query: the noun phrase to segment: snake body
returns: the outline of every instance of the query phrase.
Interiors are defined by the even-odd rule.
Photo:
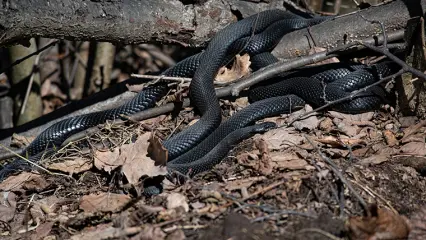
[[[209,169],[225,156],[220,152],[227,153],[232,145],[252,134],[270,129],[272,125],[268,123],[246,127],[262,118],[288,112],[302,106],[306,101],[316,106],[325,104],[324,93],[332,100],[377,80],[379,76],[386,76],[391,70],[385,65],[371,69],[365,66],[341,67],[332,66],[327,69],[315,68],[302,72],[310,74],[295,77],[282,81],[276,80],[269,86],[257,86],[250,94],[250,100],[252,104],[235,114],[221,125],[221,110],[214,90],[213,81],[218,69],[229,61],[237,53],[248,53],[254,57],[254,65],[260,67],[277,60],[269,53],[263,53],[272,49],[285,33],[321,22],[324,18],[310,19],[305,19],[288,12],[280,10],[269,10],[244,19],[230,25],[219,32],[210,42],[205,51],[185,59],[163,73],[167,76],[193,77],[190,87],[190,93],[191,101],[201,113],[201,118],[195,124],[163,142],[169,154],[168,168],[186,174],[190,171],[197,173]],[[166,84],[159,83],[148,87],[143,90],[133,99],[127,103],[117,108],[88,114],[63,120],[53,125],[38,136],[27,148],[28,155],[36,155],[48,148],[61,145],[63,141],[71,135],[109,120],[117,119],[122,115],[129,115],[153,107],[157,101],[167,93],[168,89]],[[378,87],[372,92],[366,93],[353,101],[343,103],[337,107],[342,110],[356,112],[367,111],[377,107],[377,97],[383,94]],[[25,163],[20,160],[16,160],[0,170],[0,181],[18,169],[25,167]]]

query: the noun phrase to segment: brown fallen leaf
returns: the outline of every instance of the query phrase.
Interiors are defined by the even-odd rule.
[[[300,158],[298,154],[290,152],[291,153],[285,153],[275,152],[270,154],[274,169],[275,168],[283,169],[296,170],[310,170],[314,169],[314,167],[308,164],[308,162],[303,159]]]
[[[72,160],[70,160],[62,161],[49,164],[47,168],[51,170],[56,170],[72,174],[75,174],[83,172],[90,170],[93,166],[93,163],[91,159],[84,158],[80,157],[77,158]]]
[[[147,132],[138,137],[138,138],[134,143],[126,144],[120,147],[120,151],[119,160],[124,162],[122,169],[122,171],[126,177],[130,184],[137,184],[140,178],[145,175],[150,177],[167,174],[167,170],[166,167],[156,166],[155,161],[147,156],[148,150],[149,140],[151,136],[151,133]]]
[[[319,119],[318,119],[315,114],[317,113],[313,113],[306,116],[301,119],[294,122],[293,125],[297,130],[312,130],[317,128],[319,124]],[[309,105],[305,105],[304,109],[294,112],[290,115],[288,121],[290,122],[297,118],[301,115],[311,111],[314,109]]]
[[[375,154],[371,156],[363,159],[360,162],[359,160],[359,164],[364,165],[375,165],[380,164],[389,160],[390,158],[390,154],[381,154],[379,155]]]
[[[79,208],[86,212],[92,213],[97,212],[117,212],[131,200],[129,196],[124,194],[106,193],[101,193],[99,194],[92,194],[83,196],[80,200]]]
[[[425,239],[426,235],[426,207],[422,206],[419,210],[414,213],[412,217],[410,217],[410,221],[412,230],[409,235],[408,240],[421,240]]]
[[[148,156],[152,158],[155,162],[156,167],[157,166],[166,166],[168,159],[168,151],[163,145],[160,138],[156,136],[154,132],[153,132],[149,140],[149,145],[147,150]]]
[[[402,142],[406,138],[413,134],[417,133],[422,127],[426,126],[426,120],[425,120],[420,121],[420,122],[405,129],[404,130],[404,136],[401,140]]]
[[[285,149],[291,146],[296,145],[300,145],[303,143],[304,139],[300,134],[293,134],[294,132],[287,128],[278,128],[269,131],[261,135],[257,135],[254,139],[262,139],[266,142],[269,149],[270,150],[276,150]]]
[[[344,119],[342,120],[334,117],[333,122],[339,131],[345,134],[346,136],[353,137],[359,133],[360,129],[361,128],[356,125],[354,125],[349,121]]]
[[[260,176],[258,177],[253,177],[235,180],[236,181],[228,181],[225,186],[226,190],[231,191],[237,190],[243,188],[248,188],[257,182],[265,180],[267,178],[264,176]]]
[[[326,137],[314,139],[317,141],[321,143],[330,145],[332,147],[340,147],[349,146],[362,145],[366,145],[366,143],[365,141],[360,139],[344,138],[339,138],[332,136],[324,136]]]
[[[134,240],[146,239],[153,240],[161,240],[165,239],[166,234],[159,228],[151,225],[145,224],[143,226],[129,227],[125,228],[121,227],[116,228],[111,226],[113,224],[99,224],[94,227],[88,227],[84,230],[70,237],[71,240],[91,240],[112,239],[116,239],[123,238],[123,236],[134,236],[127,239]]]
[[[387,209],[383,208],[379,208],[374,205],[369,208],[373,216],[367,217],[360,217],[358,216],[349,218],[347,224],[346,222],[346,227],[349,231],[349,235],[350,239],[360,239],[358,240],[367,239],[383,240],[386,239],[406,239],[410,231],[410,227],[409,227],[405,218]]]
[[[408,136],[402,139],[401,140],[401,144],[405,144],[411,142],[425,142],[424,134],[422,132],[421,134],[417,134]]]
[[[327,133],[331,131],[333,127],[333,122],[330,118],[326,117],[325,119],[321,121],[319,125],[319,129]]]
[[[259,162],[258,160],[258,166],[257,170],[263,175],[266,176],[272,173],[273,168],[272,165],[271,159],[269,155],[269,151],[267,143],[262,139],[259,139],[255,141],[255,144],[260,153],[261,157]]]
[[[7,222],[12,221],[15,215],[16,205],[17,204],[16,199],[16,194],[12,192],[2,192],[0,195],[0,202],[3,204],[0,204],[0,221],[5,222]]]
[[[39,191],[43,190],[47,187],[49,186],[49,185],[43,177],[38,174],[36,174],[29,172],[23,172],[19,174],[12,176],[9,177],[2,182],[0,184],[0,190],[7,191],[18,191],[24,189]]]
[[[399,145],[399,143],[392,131],[389,130],[385,130],[384,133],[384,137],[386,142],[390,147]]]
[[[13,134],[12,137],[11,141],[11,145],[15,146],[19,148],[23,148],[29,145],[35,138],[36,137],[28,137],[16,134]]]
[[[426,144],[423,142],[409,142],[401,147],[400,150],[402,153],[406,154],[423,156],[426,155]]]
[[[237,54],[234,62],[231,68],[232,69],[225,68],[227,67],[222,67],[219,71],[215,79],[216,81],[221,82],[227,82],[238,79],[249,74],[250,73],[250,69],[249,67],[251,63],[250,60],[250,56],[247,54],[243,54],[245,55],[241,56]]]
[[[364,121],[368,121],[372,120],[374,116],[374,112],[369,112],[358,114],[346,114],[338,112],[333,111],[329,111],[329,114],[335,118],[339,118],[340,119],[350,121],[348,122],[354,121],[359,122]]]
[[[47,239],[44,237],[47,237],[50,233],[55,223],[55,222],[48,221],[43,223],[38,226],[33,234],[32,234],[30,239],[32,240]]]
[[[94,165],[97,169],[106,171],[106,172],[110,173],[110,172],[118,167],[123,165],[123,158],[118,158],[120,152],[119,148],[116,148],[112,151],[106,150],[103,151],[99,150],[95,150],[94,155]]]

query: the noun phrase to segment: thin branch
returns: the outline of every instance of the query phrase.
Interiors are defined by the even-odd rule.
[[[172,77],[163,75],[157,76],[159,75],[153,75],[135,74],[131,74],[131,77],[137,78],[148,79],[152,79],[158,81],[165,80],[169,81],[184,82],[191,82],[192,78],[178,77]]]
[[[27,88],[23,103],[21,108],[20,115],[22,115],[25,111],[29,96],[31,92],[32,87],[34,80],[35,75],[38,73],[38,68],[40,57],[40,55],[37,55],[34,63],[32,72],[30,78]]]

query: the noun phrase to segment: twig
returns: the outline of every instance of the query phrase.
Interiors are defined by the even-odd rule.
[[[278,212],[264,216],[256,218],[251,220],[252,223],[257,222],[263,221],[277,216],[284,215],[295,215],[302,216],[310,218],[316,218],[316,216],[301,212],[294,211],[290,210],[283,210]]]
[[[347,187],[355,196],[358,200],[363,208],[365,212],[369,216],[371,216],[369,209],[366,203],[362,197],[358,194],[352,186],[338,169],[337,165],[330,159],[322,153],[322,152],[312,141],[308,136],[304,134],[304,136],[312,147],[316,150],[319,155],[324,161],[328,163],[331,169],[334,173]]]
[[[33,68],[29,81],[24,99],[24,101],[23,101],[20,113],[21,116],[25,111],[28,100],[32,87],[35,75],[38,71],[38,67],[40,56],[41,55],[37,55],[35,60],[34,63]]]
[[[276,187],[281,185],[285,183],[286,181],[287,180],[282,180],[278,182],[276,182],[264,188],[258,190],[252,194],[246,197],[241,199],[241,201],[245,201],[252,198],[269,191]]]
[[[369,194],[373,197],[378,198],[384,202],[395,214],[398,214],[398,211],[394,208],[390,202],[391,201],[386,200],[383,196],[371,189],[370,187],[361,185],[361,184],[353,180],[350,180],[351,182],[355,184]]]
[[[21,159],[38,168],[45,171],[46,172],[51,175],[55,175],[64,176],[68,178],[72,178],[65,174],[59,173],[54,173],[30,160],[16,153],[2,144],[0,144],[0,147],[7,150],[8,151],[13,154],[17,157]]]
[[[131,77],[137,78],[150,79],[156,80],[159,81],[163,80],[181,82],[191,82],[192,79],[191,78],[179,77],[174,77],[162,75],[158,76],[159,75],[153,75],[135,74],[131,74]]]
[[[37,55],[50,47],[55,45],[60,41],[58,40],[53,40],[45,46],[34,52],[22,58],[17,60],[8,66],[1,69],[0,72],[1,73],[3,73],[14,66],[19,64],[29,58],[35,55]]]

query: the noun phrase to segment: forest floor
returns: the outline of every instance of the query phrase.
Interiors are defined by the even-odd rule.
[[[349,115],[332,112],[310,116],[294,123],[292,127],[282,127],[253,137],[240,144],[218,165],[211,171],[201,174],[181,185],[166,184],[163,194],[146,198],[141,195],[138,178],[133,186],[123,183],[124,174],[129,180],[144,173],[155,175],[162,168],[154,166],[148,169],[140,170],[141,161],[146,161],[147,142],[152,133],[145,130],[156,125],[159,135],[168,133],[177,122],[164,115],[156,118],[120,126],[107,125],[97,138],[117,143],[113,151],[97,149],[85,152],[72,146],[68,147],[66,159],[50,164],[48,168],[74,173],[74,178],[63,175],[24,173],[10,178],[0,184],[2,189],[12,190],[3,195],[0,215],[3,222],[2,235],[8,239],[55,239],[50,237],[80,239],[128,238],[133,239],[232,239],[332,239],[352,237],[359,239],[376,236],[406,237],[412,228],[409,239],[423,239],[426,234],[426,214],[425,141],[426,121],[411,117],[396,118],[392,113],[382,111],[355,115]],[[284,116],[267,119],[283,126],[308,109],[304,109]],[[225,113],[232,114],[245,99],[234,102],[223,100],[222,105]],[[181,116],[181,128],[195,117],[189,107]],[[370,212],[371,216],[365,216],[365,208]],[[125,141],[137,138],[135,142]]]
[[[402,239],[425,239],[426,233],[426,120],[415,117],[398,117],[390,107],[374,112],[352,115],[330,112],[314,114],[288,125],[293,120],[311,108],[306,108],[287,115],[266,119],[277,123],[280,127],[246,140],[236,146],[223,161],[212,170],[198,175],[182,184],[176,184],[165,181],[163,194],[151,197],[144,197],[141,189],[146,176],[165,175],[165,168],[157,165],[147,156],[149,143],[153,141],[152,134],[162,139],[186,127],[198,118],[191,108],[186,108],[175,118],[165,115],[139,122],[129,121],[125,124],[108,123],[102,126],[102,130],[85,139],[91,146],[90,150],[80,148],[78,144],[70,144],[43,163],[56,172],[23,173],[11,177],[0,183],[2,203],[0,207],[1,239],[207,239]],[[143,73],[160,69],[153,60],[147,61],[150,55],[141,50],[128,52],[131,72]],[[224,118],[228,117],[248,104],[246,98],[220,100]],[[118,82],[128,78],[122,69],[113,73]],[[47,112],[55,109],[55,97],[45,101]],[[116,62],[126,63],[121,49]],[[49,87],[43,95],[51,95],[56,88]],[[140,65],[155,67],[141,70]],[[29,141],[18,137],[15,141],[22,142]]]

